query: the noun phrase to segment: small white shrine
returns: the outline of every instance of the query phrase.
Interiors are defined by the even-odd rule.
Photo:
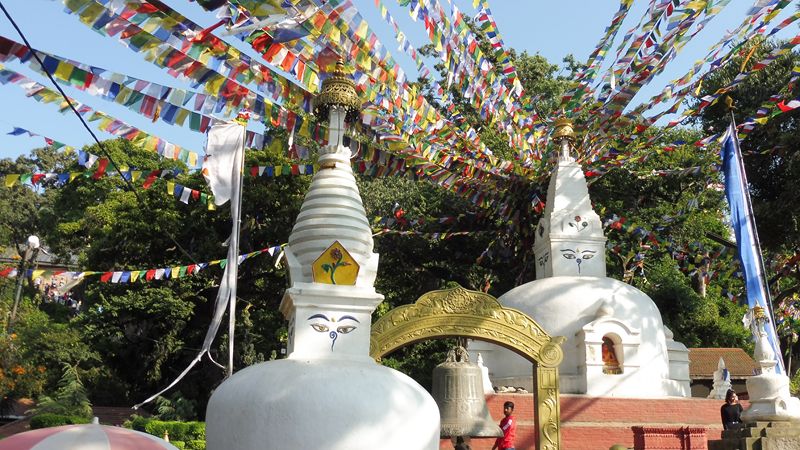
[[[748,379],[746,383],[751,405],[741,415],[742,421],[747,422],[765,421],[786,422],[800,422],[800,399],[791,395],[790,390],[790,378],[784,374],[776,372],[777,357],[768,340],[765,328],[769,320],[762,306],[755,306],[745,317],[745,323],[750,329],[755,340],[754,357],[760,368],[760,373]],[[795,435],[793,441],[795,446],[782,448],[797,448],[800,444],[800,436]]]
[[[315,104],[316,114],[330,118],[328,145],[320,151],[319,171],[315,174],[290,237],[286,252],[291,286],[286,290],[280,308],[288,322],[288,357],[251,366],[235,374],[216,389],[207,407],[207,449],[212,450],[310,449],[343,450],[404,450],[409,449],[434,450],[439,448],[440,421],[438,408],[434,400],[420,385],[404,374],[376,363],[369,355],[371,314],[384,297],[374,290],[379,255],[373,252],[372,234],[350,164],[350,149],[342,145],[345,118],[356,115],[359,106],[351,80],[344,75],[341,61],[334,75],[323,83],[322,91]]]
[[[532,317],[552,336],[564,336],[566,340],[562,347],[565,356],[559,367],[560,392],[605,397],[655,398],[672,396],[690,397],[688,350],[684,345],[673,340],[672,332],[664,326],[659,310],[647,295],[630,285],[606,276],[605,247],[606,242],[600,218],[592,208],[582,167],[568,154],[575,137],[569,120],[557,121],[554,139],[561,144],[562,151],[550,180],[544,214],[536,230],[534,249],[536,265],[536,280],[517,287],[498,298],[503,306],[519,309]],[[470,352],[481,352],[494,386],[512,386],[533,390],[531,364],[512,352],[497,346],[480,342],[472,342]]]

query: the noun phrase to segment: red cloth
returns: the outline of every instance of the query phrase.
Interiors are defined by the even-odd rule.
[[[497,439],[496,443],[501,450],[515,447],[516,425],[516,420],[511,416],[507,416],[502,419],[500,423],[500,428],[503,430],[504,436]]]

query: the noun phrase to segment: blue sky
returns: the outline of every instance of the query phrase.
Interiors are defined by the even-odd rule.
[[[599,40],[619,5],[616,0],[562,0],[557,2],[488,0],[506,46],[533,54],[540,53],[553,63],[560,64],[565,55],[571,54],[584,62]],[[4,4],[34,47],[88,64],[171,86],[189,88],[186,84],[169,76],[161,69],[147,62],[112,38],[103,37],[81,24],[75,16],[66,14],[60,1],[46,0],[5,0]],[[53,104],[41,104],[25,97],[23,91],[16,85],[0,86],[0,158],[13,157],[44,145],[43,138],[5,135],[15,127],[20,127],[74,146],[80,146],[91,142],[91,138],[74,115],[60,115]],[[705,55],[709,46],[717,42],[727,29],[733,29],[740,23],[754,0],[733,0],[728,7],[703,30],[668,67],[666,71],[642,91],[632,103],[636,104],[659,92],[667,82],[684,74],[695,60]],[[67,95],[151,133],[194,151],[202,152],[205,139],[203,135],[160,122],[152,123],[122,107],[66,87]],[[417,73],[411,60],[398,49],[390,28],[380,17],[373,0],[352,0],[397,61],[412,77]],[[416,47],[426,44],[423,25],[411,20],[406,9],[398,6],[396,0],[383,0],[387,7]],[[166,0],[167,4],[204,26],[213,24],[214,18],[186,0]],[[633,9],[624,23],[618,37],[638,22],[648,1],[636,0]],[[17,41],[22,41],[4,16],[0,16],[0,34]],[[25,67],[10,62],[7,66],[51,87],[50,83]],[[454,0],[463,12],[473,15],[471,1]],[[101,139],[110,138],[107,134],[94,130]],[[438,0],[445,6],[448,0]]]

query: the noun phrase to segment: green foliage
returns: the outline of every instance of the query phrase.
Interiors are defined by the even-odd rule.
[[[663,257],[649,267],[647,278],[648,283],[642,288],[653,300],[660,311],[664,322],[674,333],[675,339],[690,347],[732,347],[751,348],[749,331],[741,325],[741,319],[746,311],[746,307],[735,304],[715,292],[708,293],[706,298],[702,298],[687,284],[685,275],[678,271],[674,261],[667,257]]]
[[[14,333],[8,334],[0,331],[0,380],[0,401],[5,404],[17,399],[38,394],[42,390],[45,380],[44,367],[37,367],[26,356],[25,348],[20,342],[18,334]],[[2,306],[0,306],[0,313],[4,312]]]
[[[205,423],[201,422],[165,421],[152,418],[146,418],[139,416],[135,416],[124,424],[124,427],[143,432],[162,438],[168,433],[171,444],[178,446],[175,442],[180,442],[184,444],[186,449],[205,449]]]
[[[186,450],[205,450],[206,448],[206,441],[204,440],[192,440],[187,442],[186,443]]]
[[[800,392],[800,371],[796,371],[790,381],[790,390],[791,394],[797,396]]]
[[[157,413],[154,417],[160,420],[171,421],[184,421],[196,417],[196,402],[185,398],[178,393],[168,398],[161,396],[157,397],[154,403],[156,407]]]
[[[73,366],[65,362],[62,376],[57,391],[53,397],[43,396],[38,399],[37,407],[32,411],[36,414],[41,414],[48,413],[61,415],[74,416],[89,418],[92,416],[92,409],[84,387],[79,375],[77,366]]]
[[[86,424],[91,423],[91,419],[83,416],[68,415],[49,413],[41,413],[43,414],[38,414],[31,418],[30,423],[30,428],[35,429],[46,428],[66,425],[81,424]]]

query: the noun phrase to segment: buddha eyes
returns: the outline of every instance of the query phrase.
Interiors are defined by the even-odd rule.
[[[357,326],[345,325],[337,328],[336,332],[340,334],[347,334],[351,332],[356,329]],[[315,331],[320,332],[327,332],[331,329],[327,325],[319,323],[309,324]]]
[[[562,250],[562,256],[566,259],[572,260],[573,259],[578,259],[586,260],[590,259],[594,257],[596,252],[590,250],[586,250],[582,251],[579,256],[574,250],[567,249]]]
[[[315,331],[320,332],[327,332],[329,329],[329,327],[323,324],[315,323],[313,324],[311,324],[311,326]]]

